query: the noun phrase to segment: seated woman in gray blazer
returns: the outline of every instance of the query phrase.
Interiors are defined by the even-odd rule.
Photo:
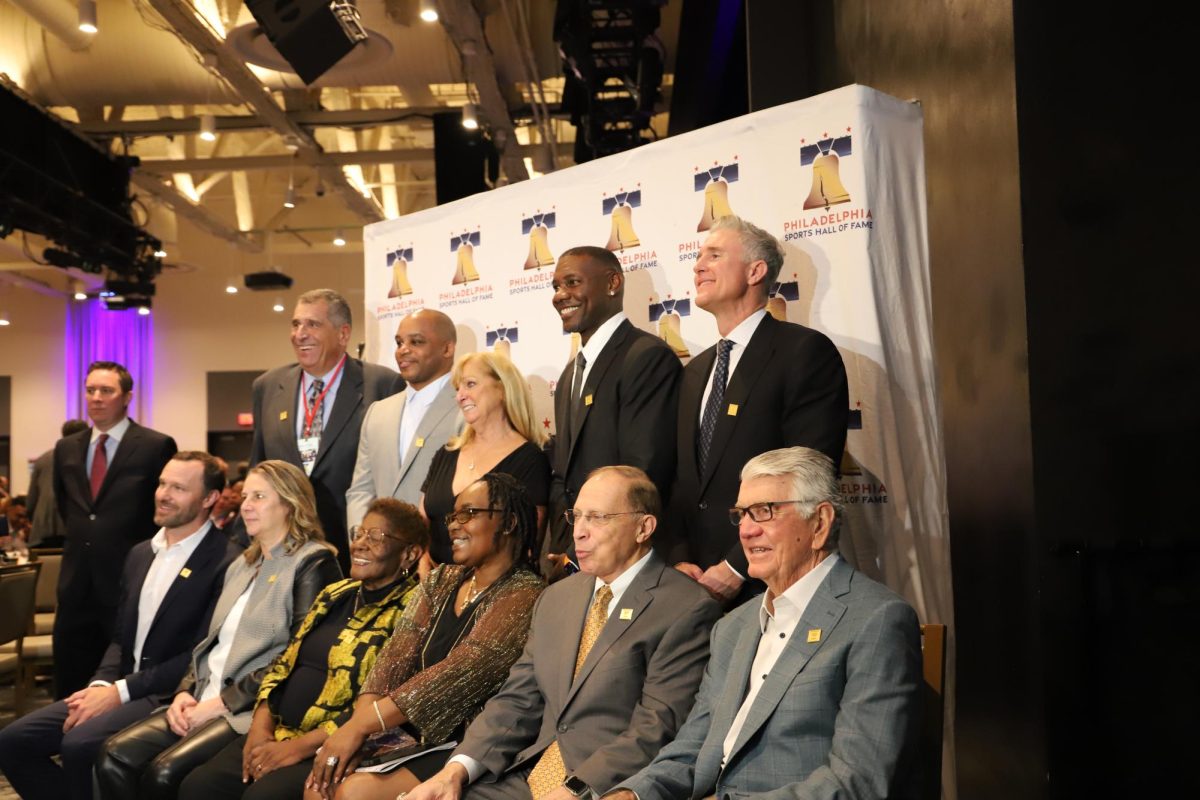
[[[166,712],[157,712],[110,738],[96,764],[97,783],[103,798],[174,798],[181,782],[192,769],[204,763],[249,728],[255,698],[269,666],[299,628],[315,598],[326,585],[343,577],[332,547],[325,543],[310,482],[299,468],[277,459],[259,462],[248,474],[243,489],[242,516],[252,542],[243,557],[230,564],[205,638],[194,649],[191,667]]]

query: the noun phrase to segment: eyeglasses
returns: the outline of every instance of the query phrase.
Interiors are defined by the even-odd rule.
[[[732,506],[728,512],[729,519],[732,525],[739,527],[744,516],[749,516],[755,523],[762,523],[773,519],[776,507],[789,504],[807,504],[811,502],[807,500],[783,500],[752,504],[746,507]]]
[[[592,511],[580,511],[573,509],[568,509],[563,512],[563,517],[570,526],[585,521],[590,525],[597,527],[605,527],[616,517],[627,515],[644,515],[648,513],[643,511],[629,511],[605,513]]]
[[[391,538],[401,540],[401,538],[389,533],[383,529],[379,528],[364,528],[361,526],[357,525],[350,528],[349,533],[349,540],[352,544],[365,536],[370,544],[375,545],[379,545],[383,543],[386,538]]]
[[[503,509],[492,507],[483,508],[475,507],[465,507],[451,512],[445,515],[444,520],[447,527],[456,522],[460,525],[464,525],[471,520],[478,514],[483,513],[489,514],[501,511]]]

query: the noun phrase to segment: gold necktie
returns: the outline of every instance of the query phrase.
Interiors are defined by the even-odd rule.
[[[566,770],[557,741],[553,741],[543,753],[531,771],[527,779],[534,800],[539,800],[562,784],[566,777]],[[600,634],[608,617],[608,606],[612,598],[612,589],[605,584],[598,591],[588,614],[581,638],[573,676],[577,675]]]

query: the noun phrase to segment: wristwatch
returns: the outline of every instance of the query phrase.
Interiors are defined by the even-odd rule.
[[[582,798],[591,796],[591,787],[578,777],[573,775],[568,777],[563,781],[563,785],[573,796]]]

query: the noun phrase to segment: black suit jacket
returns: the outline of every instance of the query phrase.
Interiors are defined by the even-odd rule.
[[[338,548],[344,571],[348,572],[346,493],[353,475],[363,414],[369,404],[401,391],[405,384],[396,371],[348,357],[332,408],[326,415],[318,453],[310,478],[316,498],[318,513],[327,539]],[[252,466],[262,460],[277,459],[302,467],[296,436],[296,419],[302,371],[298,363],[270,370],[253,383],[254,434],[250,462]]]
[[[551,456],[550,527],[543,553],[573,553],[571,534],[561,513],[573,506],[577,493],[593,469],[611,465],[630,465],[644,469],[666,499],[675,473],[675,435],[682,368],[677,356],[661,339],[634,326],[626,319],[618,327],[587,374],[581,397],[591,399],[591,404],[581,401],[573,417],[568,409],[574,362],[567,362],[555,390],[555,417],[559,425]],[[570,431],[561,425],[571,415]]]
[[[221,591],[226,568],[241,551],[220,530],[211,527],[174,579],[159,605],[147,635],[137,665],[133,660],[139,613],[140,593],[154,557],[151,543],[146,541],[134,546],[127,557],[122,578],[122,595],[114,637],[92,679],[111,682],[124,678],[132,700],[148,696],[170,696],[187,670],[193,649],[206,633],[214,604]]]
[[[59,601],[92,602],[114,609],[119,602],[121,574],[116,565],[122,564],[133,545],[151,537],[158,530],[153,521],[155,490],[163,467],[178,450],[173,438],[131,422],[109,465],[98,495],[93,501],[86,463],[91,429],[58,440],[54,452],[54,492],[59,511],[67,527],[59,585]]]
[[[800,445],[819,450],[840,464],[846,437],[849,412],[845,367],[835,345],[822,333],[793,323],[781,322],[767,314],[759,324],[728,383],[704,474],[700,474],[697,451],[700,405],[716,356],[716,344],[693,359],[684,370],[678,421],[678,476],[668,517],[672,561],[689,560],[705,569],[725,559],[744,576],[747,561],[739,543],[737,529],[728,520],[728,509],[737,501],[741,469],[749,459],[773,449]]]

